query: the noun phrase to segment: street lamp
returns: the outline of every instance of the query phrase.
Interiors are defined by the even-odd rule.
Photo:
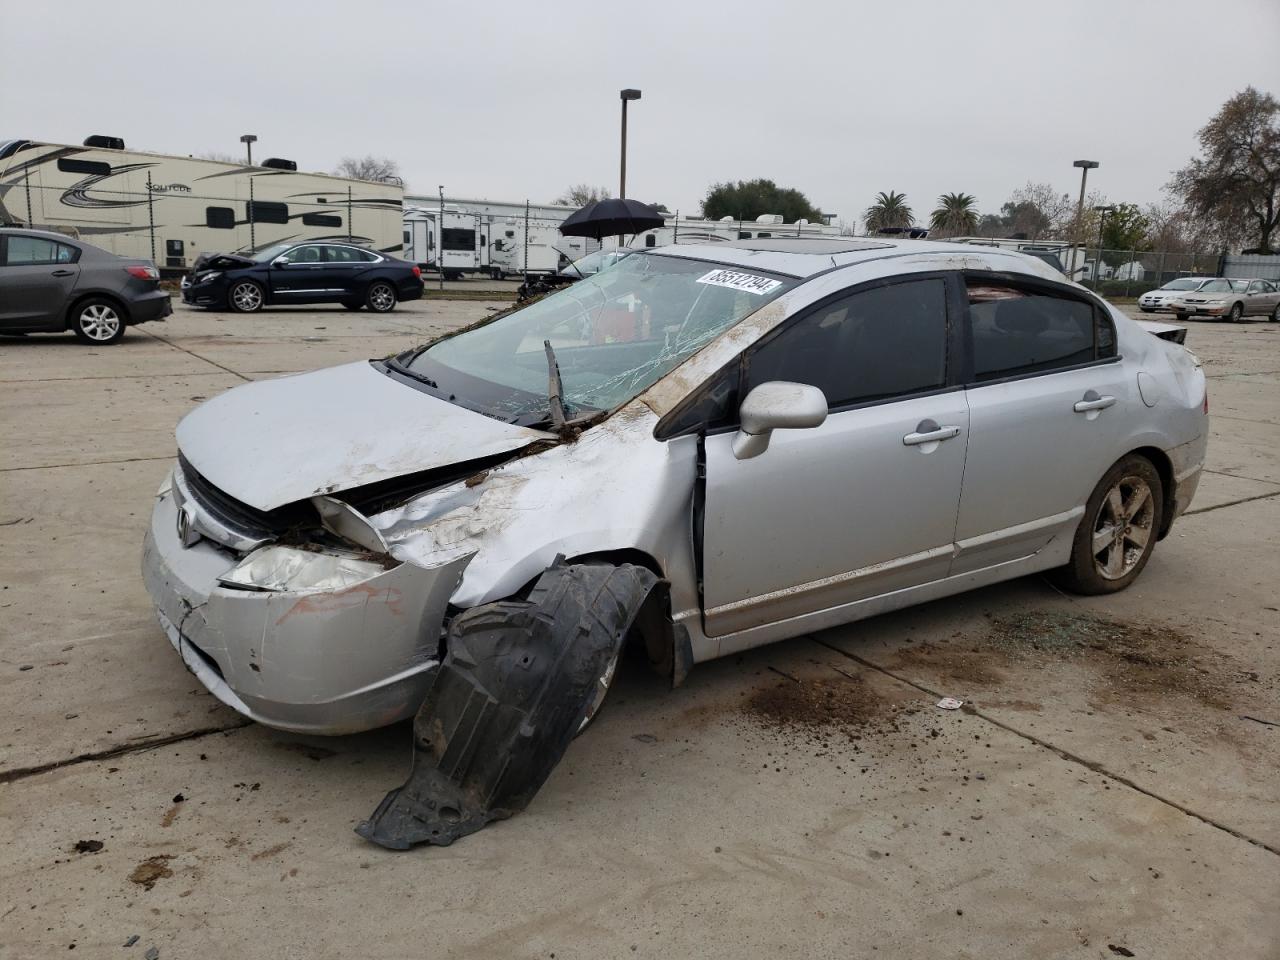
[[[1097,259],[1095,261],[1094,274],[1095,290],[1100,280],[1100,268],[1102,261],[1102,253],[1103,235],[1106,215],[1115,211],[1116,207],[1112,205],[1101,205],[1091,208],[1100,214],[1099,220],[1098,249]]]
[[[247,157],[247,164],[252,166],[252,144],[257,141],[258,137],[252,134],[246,134],[239,137],[240,141],[246,145]]]
[[[619,199],[625,199],[626,193],[626,165],[627,143],[627,107],[628,101],[639,100],[641,96],[641,90],[628,88],[620,90],[621,108],[621,163]]]
[[[1083,227],[1083,207],[1085,198],[1087,175],[1089,169],[1093,169],[1099,166],[1098,161],[1084,160],[1074,161],[1073,166],[1082,169],[1082,176],[1073,241],[1079,244],[1080,248],[1084,249],[1085,241],[1082,235]]]

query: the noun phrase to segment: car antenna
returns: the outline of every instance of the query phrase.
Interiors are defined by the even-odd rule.
[[[550,414],[553,427],[557,432],[563,431],[566,425],[566,415],[562,398],[563,387],[557,360],[549,339],[544,339],[544,345],[548,366],[548,394]]]

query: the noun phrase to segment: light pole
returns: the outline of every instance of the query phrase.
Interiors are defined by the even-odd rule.
[[[1073,241],[1078,244],[1082,252],[1086,241],[1082,235],[1083,227],[1083,207],[1085,198],[1087,175],[1089,169],[1093,169],[1099,166],[1098,161],[1084,160],[1078,160],[1073,162],[1073,166],[1082,169],[1081,185],[1077,210],[1075,230],[1073,232]],[[1074,262],[1071,267],[1074,273]]]
[[[629,101],[641,99],[641,90],[628,88],[620,90],[621,108],[621,159],[619,199],[626,199],[626,166],[627,144],[627,105]]]
[[[1099,205],[1092,208],[1094,211],[1099,213],[1098,253],[1095,262],[1094,273],[1095,291],[1100,281],[1100,269],[1102,262],[1102,253],[1103,235],[1106,216],[1117,208],[1112,205]]]
[[[444,202],[443,185],[439,185],[439,214],[436,235],[436,258],[439,274],[438,289],[443,292],[444,275],[443,252],[443,238]]]
[[[240,141],[246,145],[247,157],[247,165],[253,166],[252,155],[252,144],[257,141],[258,137],[252,134],[246,134],[239,137]]]

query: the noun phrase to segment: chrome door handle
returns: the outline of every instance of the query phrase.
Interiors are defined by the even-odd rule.
[[[1091,390],[1093,397],[1087,396],[1083,399],[1076,402],[1073,406],[1074,411],[1080,413],[1086,413],[1092,411],[1097,411],[1108,408],[1116,403],[1116,398],[1113,396],[1099,396]]]
[[[956,437],[960,432],[960,426],[950,426],[940,427],[931,421],[926,421],[919,424],[916,431],[903,436],[903,444],[907,446],[914,446],[931,443],[935,443]]]

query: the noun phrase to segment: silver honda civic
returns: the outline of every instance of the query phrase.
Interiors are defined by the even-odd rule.
[[[925,241],[794,238],[639,250],[609,270],[492,320],[396,356],[240,386],[199,406],[177,426],[178,462],[157,497],[142,567],[162,628],[188,668],[225,704],[271,727],[329,735],[364,730],[415,716],[414,774],[359,831],[386,846],[447,842],[521,808],[604,700],[623,646],[632,644],[676,684],[696,662],[1024,575],[1050,570],[1070,590],[1103,595],[1131,585],[1196,491],[1208,438],[1206,378],[1192,353],[1136,323],[1036,259],[1008,251]]]

